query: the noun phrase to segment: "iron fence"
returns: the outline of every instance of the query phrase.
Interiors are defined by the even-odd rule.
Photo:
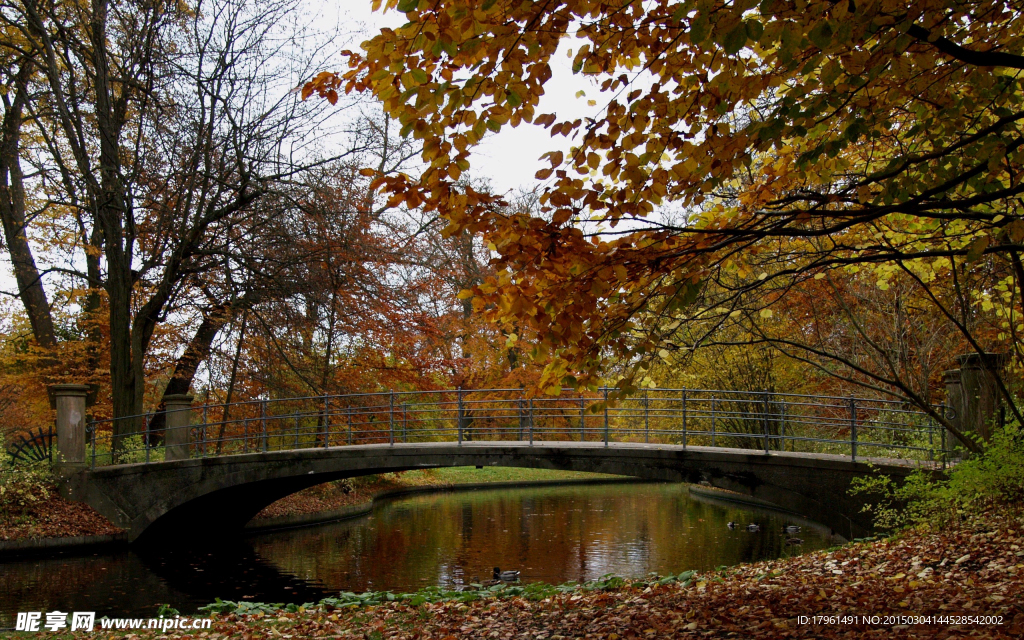
[[[611,388],[583,394],[567,390],[557,397],[527,397],[520,389],[408,391],[253,400],[89,422],[86,433],[91,466],[95,466],[366,444],[496,441],[541,442],[642,443],[849,455],[854,460],[867,457],[945,462],[950,452],[945,431],[929,415],[895,400],[740,391],[658,388],[610,404],[607,400]]]

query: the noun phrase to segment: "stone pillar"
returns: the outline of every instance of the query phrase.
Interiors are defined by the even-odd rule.
[[[86,425],[85,421],[86,399],[90,389],[89,385],[69,384],[49,385],[52,406],[56,409],[56,434],[57,438],[55,462],[60,465],[84,465],[86,461]]]
[[[946,417],[958,430],[962,430],[964,409],[963,404],[963,394],[961,380],[961,371],[958,369],[952,369],[943,372],[943,380],[946,390]]]
[[[165,460],[169,461],[174,460],[188,459],[190,455],[189,450],[192,412],[191,407],[194,396],[186,394],[174,394],[163,397],[166,409],[165,446]]]
[[[960,380],[963,411],[959,425],[967,432],[976,431],[985,441],[990,439],[993,428],[1001,426],[1002,418],[1002,399],[996,379],[1008,359],[1007,354],[997,353],[969,353],[957,357],[960,364]]]

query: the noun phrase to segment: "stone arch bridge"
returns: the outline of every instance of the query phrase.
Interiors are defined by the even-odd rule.
[[[936,468],[946,438],[921,414],[878,400],[658,389],[613,406],[601,397],[523,398],[518,390],[433,392],[431,396],[391,393],[266,401],[193,409],[189,396],[169,399],[162,433],[144,430],[150,416],[136,418],[145,440],[116,445],[110,423],[85,423],[84,388],[65,385],[55,393],[58,412],[58,456],[63,462],[62,493],[87,503],[126,531],[134,543],[183,543],[239,534],[245,523],[271,502],[308,487],[337,479],[405,470],[460,466],[502,466],[605,473],[659,481],[702,483],[738,492],[828,526],[847,539],[871,534],[871,517],[863,512],[863,498],[848,493],[853,478],[879,473],[901,478],[918,466]]]

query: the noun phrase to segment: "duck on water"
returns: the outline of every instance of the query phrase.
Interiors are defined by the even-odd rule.
[[[503,571],[498,567],[494,567],[493,572],[493,579],[505,582],[513,582],[518,581],[521,572],[518,570],[509,570]]]

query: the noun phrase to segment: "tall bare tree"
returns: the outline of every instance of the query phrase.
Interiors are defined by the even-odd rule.
[[[294,29],[297,2],[286,0],[254,4],[238,0],[215,0],[186,3],[138,0],[93,0],[87,4],[15,0],[0,13],[7,36],[1,44],[5,56],[23,55],[25,98],[13,94],[5,111],[12,121],[30,120],[41,142],[39,186],[57,205],[71,209],[78,243],[64,271],[74,273],[96,293],[86,311],[99,312],[101,291],[109,325],[111,397],[114,417],[124,418],[142,413],[145,364],[157,324],[193,305],[187,293],[224,287],[223,273],[240,247],[261,234],[268,218],[285,212],[256,204],[283,189],[306,170],[328,159],[315,133],[325,125],[317,108],[301,102],[289,89],[308,76],[311,68],[295,68],[293,60],[317,59],[317,52],[303,51],[303,34]],[[206,305],[207,315],[184,358],[191,361],[207,350],[229,296]],[[115,440],[140,428],[138,420],[118,420]],[[26,267],[26,278],[45,296],[39,276]],[[7,163],[6,175],[20,176],[16,166]],[[29,308],[28,288],[20,284],[20,293]],[[14,232],[19,224],[16,211],[11,217]],[[29,99],[33,81],[39,98]],[[36,339],[48,334],[41,324]],[[45,297],[31,304],[45,308]]]

